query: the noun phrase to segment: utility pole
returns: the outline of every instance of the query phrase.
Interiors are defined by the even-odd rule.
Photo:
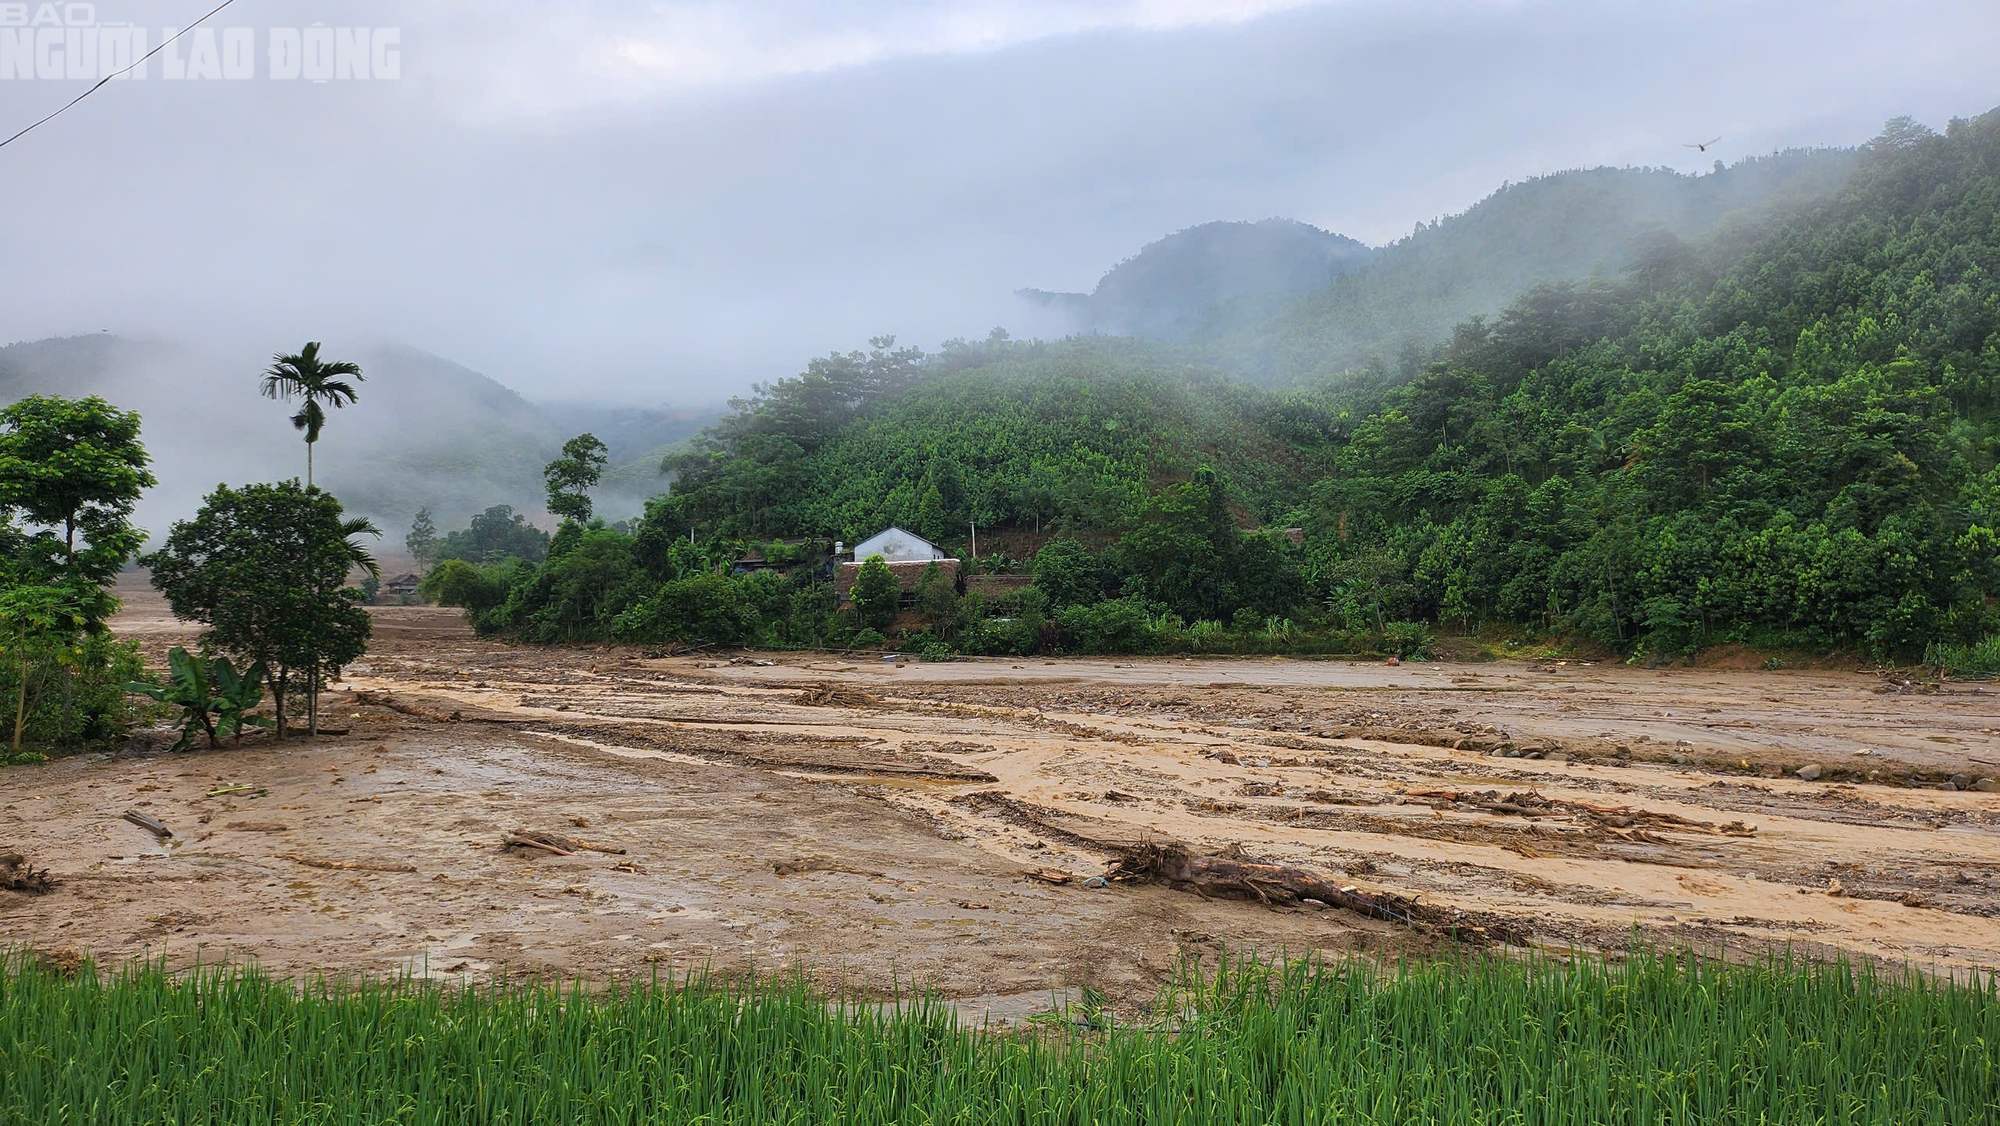
[[[971,552],[973,560],[976,564],[977,558],[977,530],[976,519],[971,521]]]

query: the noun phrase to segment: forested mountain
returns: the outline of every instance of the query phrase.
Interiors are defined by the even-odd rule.
[[[1292,220],[1275,218],[1256,222],[1211,222],[1186,229],[1153,242],[1106,273],[1091,294],[1024,289],[1016,292],[1025,299],[1069,313],[1071,331],[1139,336],[1161,340],[1184,340],[1220,321],[1258,320],[1282,309],[1289,299],[1324,288],[1331,280],[1369,263],[1375,252],[1361,242]]]
[[[728,536],[858,535],[894,521],[957,544],[964,525],[1055,523],[1080,538],[1101,595],[1190,621],[1270,607],[1249,581],[1275,567],[1296,571],[1295,617],[1507,623],[1673,653],[1729,639],[1906,656],[1995,633],[2000,474],[2000,110],[1937,134],[1900,120],[1852,157],[1795,156],[1798,167],[1853,168],[1851,177],[1819,201],[1728,224],[1730,195],[1662,196],[1661,212],[1720,232],[1687,241],[1664,231],[1634,246],[1620,271],[1535,288],[1492,321],[1466,320],[1408,384],[1271,393],[1228,382],[1185,350],[1127,340],[954,344],[934,358],[887,348],[817,361],[801,376],[763,389],[675,463],[682,475],[650,519]],[[1243,565],[1241,526],[1303,524],[1305,548]],[[1446,244],[1441,236],[1400,250],[1413,259]]]
[[[356,403],[333,414],[320,450],[318,477],[354,511],[375,517],[387,527],[401,527],[425,504],[440,521],[459,521],[497,502],[539,512],[543,495],[542,468],[566,437],[593,429],[612,449],[608,513],[635,512],[662,484],[657,468],[661,455],[714,417],[711,413],[608,409],[590,406],[533,404],[485,375],[419,350],[384,346],[341,357],[359,361],[366,376]],[[288,409],[259,397],[256,380],[269,355],[220,355],[166,341],[129,339],[105,333],[0,346],[0,404],[31,393],[98,395],[141,413],[162,484],[142,501],[141,523],[157,529],[192,512],[201,495],[220,481],[240,482],[303,474],[303,446],[287,421]]]
[[[1410,235],[1380,250],[1288,220],[1206,224],[1160,240],[1106,274],[1092,295],[1023,290],[1023,297],[1073,311],[1077,329],[1196,343],[1209,363],[1259,383],[1293,387],[1359,368],[1406,379],[1462,320],[1494,314],[1538,284],[1616,277],[1634,257],[1669,236],[1684,240],[1755,225],[1761,217],[1825,197],[1844,181],[1855,161],[1853,150],[1812,148],[1747,159],[1695,176],[1664,169],[1600,168],[1560,172],[1505,186],[1466,212],[1419,226]]]

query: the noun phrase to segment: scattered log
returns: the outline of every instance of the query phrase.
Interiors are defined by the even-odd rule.
[[[773,861],[772,866],[773,873],[782,877],[817,872],[831,872],[881,878],[885,876],[883,872],[858,868],[823,856],[807,856],[788,860]]]
[[[877,705],[879,701],[875,696],[852,686],[834,682],[823,682],[807,689],[794,699],[797,704],[808,706],[833,707],[864,707]]]
[[[1031,869],[1022,871],[1021,875],[1028,879],[1055,886],[1062,886],[1071,883],[1074,878],[1070,873],[1058,870],[1048,869]]]
[[[157,819],[138,810],[128,810],[122,815],[122,819],[151,833],[162,840],[172,838],[174,834],[169,827]]]
[[[7,849],[0,849],[0,888],[27,894],[41,894],[51,889],[56,884],[46,869],[38,870],[28,863],[23,854]]]
[[[383,862],[326,860],[294,854],[279,854],[278,858],[316,868],[336,870],[352,870],[388,873],[414,873],[418,869],[408,864]]]
[[[561,855],[568,855],[581,851],[592,851],[623,856],[627,849],[534,830],[517,829],[509,832],[503,847],[519,847],[535,849]]]
[[[1440,932],[1467,942],[1518,941],[1521,936],[1505,925],[1491,921],[1475,924],[1467,917],[1448,910],[1426,907],[1395,895],[1365,893],[1353,887],[1343,887],[1306,870],[1249,858],[1233,847],[1230,852],[1196,857],[1179,844],[1145,842],[1120,850],[1120,856],[1107,866],[1106,875],[1112,882],[1151,882],[1213,898],[1251,899],[1269,905],[1287,905],[1310,901],[1422,930]]]

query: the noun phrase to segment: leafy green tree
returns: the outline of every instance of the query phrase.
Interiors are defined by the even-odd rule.
[[[471,518],[468,528],[447,533],[437,550],[436,561],[459,559],[478,564],[492,564],[508,559],[518,559],[537,564],[546,558],[550,544],[550,535],[527,523],[525,516],[515,511],[511,505],[499,504],[490,507]]]
[[[311,488],[313,481],[313,449],[327,419],[326,408],[339,409],[358,400],[358,392],[344,377],[365,382],[360,366],[351,361],[328,361],[320,356],[321,343],[308,341],[297,354],[274,354],[272,366],[263,373],[261,391],[264,396],[276,400],[302,399],[301,408],[290,418],[294,428],[303,432],[307,450],[306,485]]]
[[[725,575],[701,574],[664,583],[645,599],[621,613],[613,625],[618,638],[635,643],[706,643],[735,644],[751,636],[756,626],[755,614],[746,603],[741,585]]]
[[[1110,586],[1110,574],[1102,561],[1081,542],[1068,536],[1049,540],[1035,555],[1032,566],[1034,587],[1044,594],[1050,608],[1059,609],[1073,605],[1090,605],[1104,599]]]
[[[850,596],[857,616],[865,626],[878,630],[885,629],[896,616],[900,598],[900,585],[882,555],[872,555],[859,568]]]
[[[32,687],[38,679],[36,672],[50,669],[65,675],[74,669],[83,651],[78,644],[90,623],[83,602],[74,586],[35,584],[0,589],[0,653],[4,653],[14,682],[11,747],[14,756],[21,756],[30,712]]]
[[[203,646],[266,666],[266,681],[277,709],[279,739],[285,737],[288,696],[299,679],[310,694],[324,676],[333,675],[364,652],[372,625],[356,591],[345,583],[361,552],[349,539],[358,530],[332,495],[291,482],[231,488],[219,485],[192,520],[175,523],[162,547],[141,559],[177,617],[205,624]]]
[[[519,570],[518,565],[508,563],[480,566],[458,559],[447,559],[428,573],[420,583],[419,592],[439,605],[464,609],[469,622],[478,627],[483,617],[506,603]]]
[[[588,491],[597,485],[608,459],[608,450],[604,443],[588,432],[565,441],[560,456],[544,468],[548,512],[565,520],[588,523],[593,505]]]
[[[27,396],[0,411],[0,513],[45,530],[14,546],[12,562],[48,577],[59,576],[95,584],[109,584],[145,538],[128,520],[143,490],[155,484],[147,453],[139,441],[140,419],[136,413],[119,411],[101,398],[67,399],[49,396]]]
[[[405,538],[405,548],[416,562],[420,572],[429,572],[439,546],[439,534],[428,507],[424,506],[419,509]]]
[[[956,588],[956,583],[932,562],[918,582],[916,592],[918,609],[929,621],[931,631],[947,641],[955,641],[959,635],[963,611],[963,601]]]

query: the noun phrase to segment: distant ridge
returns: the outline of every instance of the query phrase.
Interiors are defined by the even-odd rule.
[[[1022,288],[1016,294],[1037,304],[1070,313],[1075,331],[1141,336],[1166,340],[1185,340],[1234,303],[1291,297],[1316,290],[1371,260],[1376,252],[1361,242],[1289,219],[1274,218],[1255,222],[1212,222],[1190,227],[1153,242],[1107,272],[1090,295]]]

